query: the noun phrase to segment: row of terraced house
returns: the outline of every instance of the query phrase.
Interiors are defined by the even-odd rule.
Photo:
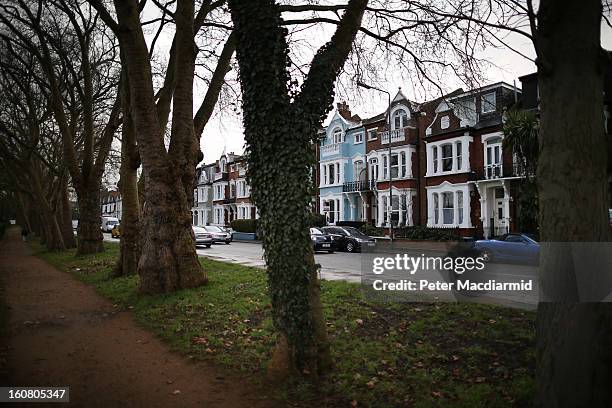
[[[399,90],[392,100],[389,111],[368,119],[353,115],[346,103],[339,103],[330,124],[320,132],[317,211],[325,215],[329,224],[348,221],[363,222],[380,227],[404,227],[420,225],[435,228],[448,228],[463,236],[493,236],[516,230],[518,182],[523,176],[516,164],[513,152],[503,146],[503,112],[521,99],[521,90],[502,82],[469,91],[458,90],[441,98],[423,103],[416,103],[410,100]]]
[[[524,175],[520,174],[512,151],[503,147],[503,112],[522,98],[520,89],[502,82],[468,91],[458,90],[435,100],[419,103],[409,100],[400,89],[392,100],[389,111],[367,119],[352,114],[347,103],[339,103],[331,121],[321,132],[318,147],[319,165],[314,173],[318,184],[318,194],[313,199],[313,210],[325,215],[330,225],[348,221],[363,222],[380,227],[428,226],[434,228],[449,228],[464,236],[494,236],[516,229],[518,182]],[[192,212],[194,225],[229,225],[233,219],[257,219],[257,211],[250,199],[250,188],[246,181],[246,162],[245,157],[225,152],[216,162],[198,167]],[[390,129],[387,125],[390,116]]]
[[[246,161],[243,156],[224,152],[215,163],[199,166],[196,170],[196,185],[194,191],[194,204],[192,210],[193,225],[200,226],[210,225],[227,226],[235,219],[253,219],[258,217],[257,211],[250,198],[250,188],[246,180]]]

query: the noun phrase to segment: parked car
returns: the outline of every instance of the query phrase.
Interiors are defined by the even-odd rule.
[[[226,244],[230,244],[232,241],[232,235],[220,227],[214,226],[206,226],[202,228],[204,228],[206,232],[211,233],[212,237],[214,243],[220,242],[224,242]]]
[[[120,224],[115,224],[112,229],[111,232],[111,237],[119,239],[121,237],[121,233]]]
[[[365,234],[355,227],[347,226],[326,226],[321,229],[331,235],[339,250],[345,250],[348,252],[360,252],[365,247],[373,247],[377,244],[375,239]]]
[[[336,249],[336,245],[333,241],[331,235],[321,230],[322,229],[312,227],[310,230],[310,235],[314,250],[314,252],[320,251],[324,251],[329,253],[333,253]]]
[[[213,238],[213,234],[210,233],[204,228],[196,226],[192,226],[195,238],[195,242],[196,246],[205,246],[206,248],[210,248],[214,241]]]
[[[539,265],[540,244],[531,236],[523,233],[508,233],[494,239],[484,240],[479,240],[474,243],[474,249],[479,256],[483,257],[485,262],[512,262]]]
[[[119,224],[119,222],[118,218],[114,217],[102,217],[101,220],[101,230],[104,232],[111,232],[111,231],[115,225]]]

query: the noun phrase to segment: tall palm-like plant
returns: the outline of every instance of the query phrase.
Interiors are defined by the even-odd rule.
[[[534,112],[513,108],[506,113],[504,123],[504,148],[512,149],[517,161],[517,171],[525,176],[520,185],[520,193],[518,203],[518,214],[517,218],[519,229],[526,232],[538,232],[538,211],[537,186],[535,175],[538,164],[539,150],[538,139],[539,121]]]

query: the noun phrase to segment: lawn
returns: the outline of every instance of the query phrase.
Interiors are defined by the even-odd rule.
[[[534,393],[535,345],[535,313],[506,308],[475,304],[374,303],[365,300],[357,284],[325,280],[322,284],[322,296],[336,367],[329,376],[316,386],[299,383],[287,384],[276,396],[296,406],[320,406],[324,400],[327,407],[518,407],[529,406]],[[208,360],[232,370],[253,374],[250,378],[261,378],[275,341],[264,270],[200,258],[209,275],[209,285],[167,295],[143,296],[136,292],[137,277],[109,279],[108,274],[118,254],[118,245],[105,243],[107,251],[98,255],[75,258],[74,251],[49,253],[34,241],[34,253],[57,267],[94,286],[99,293],[111,299],[119,308],[132,310],[137,322],[158,335],[175,349],[194,359]]]

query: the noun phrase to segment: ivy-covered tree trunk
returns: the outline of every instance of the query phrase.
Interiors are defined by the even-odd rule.
[[[538,58],[538,77],[541,102],[540,154],[537,177],[538,184],[541,237],[543,242],[540,270],[541,301],[537,316],[537,353],[538,405],[544,407],[612,407],[612,303],[585,303],[580,288],[606,285],[610,270],[600,270],[587,277],[578,272],[569,245],[573,242],[591,243],[609,241],[606,140],[604,133],[603,90],[604,55],[600,45],[601,1],[565,2],[542,0],[539,7],[536,46]]]
[[[247,175],[252,189],[252,197],[259,210],[271,300],[272,300],[274,324],[279,334],[279,341],[269,368],[271,376],[279,377],[298,372],[303,374],[320,375],[331,367],[331,358],[320,297],[320,290],[309,233],[309,213],[313,193],[311,171],[316,162],[314,147],[317,131],[332,106],[335,80],[350,51],[366,5],[367,0],[351,0],[332,40],[320,49],[313,61],[308,77],[299,93],[291,93],[289,88],[287,31],[282,25],[282,20],[276,2],[272,0],[229,0],[237,42],[237,51],[243,95],[244,124],[249,168]]]

